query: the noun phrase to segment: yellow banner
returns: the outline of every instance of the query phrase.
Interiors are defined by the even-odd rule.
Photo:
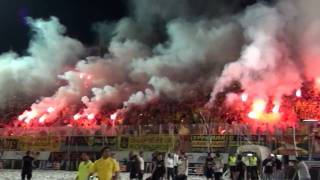
[[[29,151],[27,150],[34,151],[59,151],[61,142],[59,137],[20,137],[19,140],[19,149],[23,151]]]
[[[214,135],[210,136],[202,135],[193,135],[195,136],[191,136],[191,141],[192,147],[196,148],[199,147],[225,147],[226,145],[226,141],[228,137],[223,135]]]
[[[19,141],[18,138],[2,138],[4,139],[0,139],[0,150],[18,150]]]
[[[259,136],[255,135],[249,136],[226,135],[192,135],[191,138],[191,142],[192,148],[198,148],[209,147],[216,148],[231,147],[235,147],[241,145],[250,143],[259,144],[265,144],[266,142],[266,136]]]
[[[174,149],[177,144],[177,138],[174,136],[167,136],[151,135],[147,135],[149,136],[136,137],[132,137],[124,136],[120,137],[119,148],[123,150],[129,150],[127,149],[134,150],[144,150],[151,151],[155,150],[162,151],[167,151],[170,149]]]

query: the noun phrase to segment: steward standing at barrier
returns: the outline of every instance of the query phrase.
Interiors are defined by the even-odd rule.
[[[231,176],[231,178],[234,178],[236,175],[236,169],[237,159],[236,154],[230,154],[228,158],[228,164]]]
[[[251,154],[248,154],[248,156],[249,164],[247,170],[248,168],[248,176],[249,174],[248,179],[249,179],[253,180],[258,179],[258,159],[255,155]]]

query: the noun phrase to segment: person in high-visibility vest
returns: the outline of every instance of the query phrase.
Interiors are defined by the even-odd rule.
[[[230,154],[228,158],[228,164],[232,180],[236,175],[235,175],[236,173],[237,157],[237,155],[235,154]]]
[[[254,180],[258,179],[258,159],[255,155],[251,154],[248,154],[248,158],[249,164],[247,167],[247,174],[248,179]]]

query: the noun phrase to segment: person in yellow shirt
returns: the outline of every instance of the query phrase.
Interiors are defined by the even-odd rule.
[[[101,151],[101,158],[95,161],[91,174],[97,173],[99,180],[117,180],[119,175],[119,170],[120,172],[119,166],[111,156],[111,153],[109,148],[108,147],[104,147]]]
[[[85,153],[82,153],[81,156],[81,160],[82,160],[80,164],[79,165],[78,171],[77,175],[76,180],[88,180],[89,177],[92,169],[93,168],[93,164],[90,160],[89,156]]]

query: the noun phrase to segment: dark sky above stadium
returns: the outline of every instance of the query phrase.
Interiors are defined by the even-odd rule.
[[[59,18],[62,24],[64,24],[67,28],[67,34],[72,37],[78,39],[86,44],[94,44],[96,41],[95,36],[92,30],[92,24],[101,21],[116,21],[125,16],[129,15],[131,12],[131,8],[128,4],[128,0],[1,0],[0,5],[1,9],[0,14],[0,21],[1,25],[0,32],[0,53],[10,50],[10,49],[22,53],[28,44],[30,36],[30,30],[25,22],[25,17],[29,16],[35,18],[47,18],[51,16],[55,16]],[[229,3],[234,6],[236,4],[238,10],[244,8],[248,5],[253,3],[257,0],[220,0]]]
[[[0,29],[1,40],[0,45],[0,52],[6,51],[10,49],[20,51],[26,48],[29,40],[29,28],[25,23],[24,17],[29,16],[35,18],[47,18],[51,16],[55,16],[67,27],[68,35],[69,35],[86,43],[92,43],[94,40],[94,35],[91,29],[91,26],[94,22],[108,20],[116,20],[126,15],[126,5],[124,1],[120,0],[46,0],[1,0],[0,5],[1,9],[0,14],[0,22],[2,25]]]

